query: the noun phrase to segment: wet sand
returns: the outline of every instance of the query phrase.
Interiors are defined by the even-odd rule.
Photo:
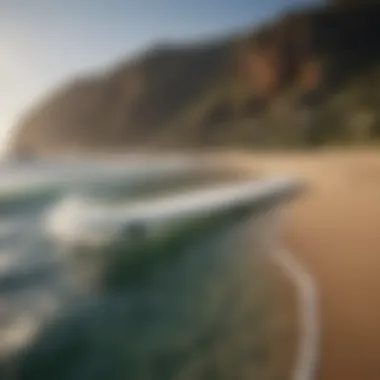
[[[306,194],[289,206],[285,235],[286,246],[307,269],[314,279],[318,287],[320,302],[322,336],[321,341],[320,363],[317,380],[380,380],[380,301],[379,297],[380,285],[380,152],[357,150],[355,151],[334,151],[309,154],[288,154],[241,156],[235,159],[252,168],[259,168],[264,174],[278,174],[289,173],[296,174],[307,181],[310,187]],[[289,301],[289,308],[295,307]]]

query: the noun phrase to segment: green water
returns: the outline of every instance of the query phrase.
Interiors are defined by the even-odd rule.
[[[1,333],[20,315],[25,315],[39,326],[38,334],[5,360],[0,367],[1,379],[36,380],[101,380],[149,380],[222,380],[269,379],[266,374],[272,360],[272,351],[266,333],[266,325],[271,316],[272,297],[265,273],[269,250],[261,228],[268,204],[257,207],[238,209],[172,226],[170,231],[152,240],[139,229],[126,232],[128,239],[118,235],[111,244],[97,247],[62,247],[47,236],[42,228],[43,213],[71,191],[59,187],[41,192],[28,192],[0,204],[0,222],[4,226],[0,240],[0,257],[4,262],[15,261],[15,265],[0,275],[0,294],[5,304],[11,310],[9,322],[0,321]],[[157,187],[131,185],[123,178],[116,184],[109,184],[103,188],[85,189],[93,200],[100,196],[104,202],[122,202],[145,198],[162,193],[169,194],[217,183],[216,178],[206,177],[184,178],[173,182],[157,181]],[[51,301],[59,311],[50,314],[41,312]],[[85,188],[75,185],[75,191]]]

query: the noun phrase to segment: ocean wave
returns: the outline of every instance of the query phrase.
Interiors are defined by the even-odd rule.
[[[245,253],[244,241],[237,250],[236,240],[247,234],[238,230],[258,205],[274,204],[276,200],[294,192],[298,186],[291,178],[271,181],[232,181],[224,176],[211,176],[207,165],[191,160],[152,161],[137,160],[133,163],[119,162],[38,162],[0,169],[4,179],[0,184],[0,359],[30,347],[31,357],[21,360],[25,380],[35,372],[34,363],[44,363],[44,355],[56,352],[45,347],[60,351],[77,338],[65,319],[44,336],[46,321],[57,320],[60,315],[73,311],[74,328],[80,327],[77,337],[93,342],[94,356],[80,364],[84,369],[99,361],[93,359],[104,349],[112,348],[112,337],[117,337],[123,328],[129,338],[120,340],[120,345],[144,361],[164,347],[171,356],[179,349],[195,353],[210,329],[215,328],[213,340],[221,338],[224,349],[228,350],[230,343],[218,334],[220,315],[230,316],[222,320],[238,334],[246,306],[254,319],[259,303],[246,303],[246,295],[239,287],[252,288],[261,275],[254,259]],[[263,250],[259,243],[264,235],[258,234],[253,237],[256,252]],[[125,293],[114,292],[114,288],[127,283],[131,285]],[[108,341],[104,348],[99,346],[101,332]],[[93,306],[81,307],[88,302]]]
[[[133,239],[133,233],[138,228],[143,229],[146,237],[152,238],[166,231],[175,231],[179,226],[201,221],[208,218],[221,216],[239,210],[248,210],[269,200],[273,202],[279,195],[283,196],[287,193],[292,194],[295,190],[294,180],[286,178],[259,182],[255,180],[245,181],[239,183],[210,186],[191,191],[183,191],[173,195],[166,196],[161,194],[155,198],[142,199],[109,205],[83,197],[71,196],[66,198],[47,214],[45,222],[46,231],[58,240],[71,244],[106,244],[118,238],[127,238],[129,230]]]

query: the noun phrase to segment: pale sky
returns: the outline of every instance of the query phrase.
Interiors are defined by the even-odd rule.
[[[23,111],[50,91],[71,77],[82,72],[104,68],[118,59],[127,57],[136,51],[154,42],[177,40],[198,39],[224,33],[249,26],[253,26],[261,21],[297,4],[313,4],[314,0],[70,0],[0,0],[0,151],[4,147],[9,131]]]

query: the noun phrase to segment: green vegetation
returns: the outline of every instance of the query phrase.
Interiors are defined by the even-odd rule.
[[[69,84],[26,114],[19,124],[11,149],[11,154],[47,154],[55,150],[70,152],[74,150],[118,151],[133,148],[172,147],[176,148],[209,147],[277,148],[316,147],[331,144],[364,144],[380,138],[380,50],[377,36],[380,32],[380,6],[364,4],[360,8],[320,7],[290,13],[249,33],[201,45],[173,46],[169,44],[148,50],[133,60],[119,65],[109,71],[107,75],[87,77]]]

